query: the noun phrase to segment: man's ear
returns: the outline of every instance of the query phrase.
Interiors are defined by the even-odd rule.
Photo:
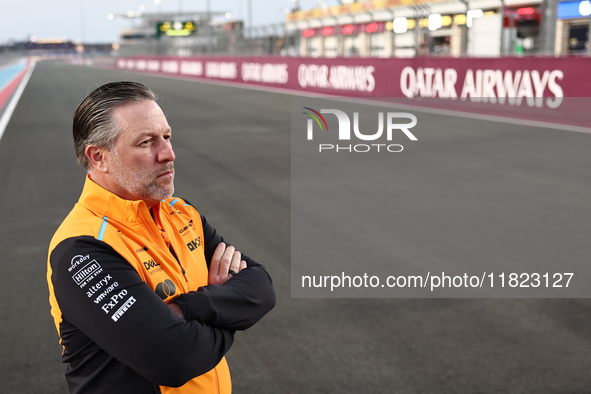
[[[108,173],[109,169],[109,162],[108,157],[111,155],[108,149],[103,147],[99,147],[92,145],[88,145],[85,150],[85,153],[91,163],[93,168],[98,171],[104,173]]]

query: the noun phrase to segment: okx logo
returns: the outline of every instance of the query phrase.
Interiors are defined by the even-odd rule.
[[[359,112],[353,112],[353,127],[351,127],[351,120],[348,114],[343,111],[336,109],[321,109],[318,111],[309,107],[301,107],[307,111],[302,113],[310,117],[307,121],[307,140],[314,140],[314,130],[316,123],[321,133],[325,132],[330,133],[326,118],[321,114],[330,114],[335,115],[338,122],[338,141],[352,141],[352,138],[363,141],[375,141],[381,138],[385,133],[387,141],[392,141],[394,134],[398,133],[405,136],[412,141],[418,140],[410,129],[417,125],[417,120],[416,116],[410,113],[400,112],[378,112],[378,128],[377,132],[360,131]],[[348,144],[339,143],[335,144],[323,143],[319,144],[319,152],[331,151],[336,152],[352,152],[363,153],[371,151],[380,152],[402,152],[403,146],[399,144],[381,143]]]

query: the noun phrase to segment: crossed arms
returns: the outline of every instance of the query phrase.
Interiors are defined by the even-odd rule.
[[[264,267],[245,255],[237,256],[232,247],[226,247],[223,239],[202,216],[206,260],[210,271],[209,285],[175,298],[173,305],[178,305],[176,315],[140,277],[135,269],[109,245],[90,236],[73,237],[63,241],[51,252],[52,281],[56,298],[62,313],[60,333],[64,347],[63,361],[70,364],[69,370],[82,375],[97,375],[97,369],[106,368],[106,357],[113,357],[150,381],[160,385],[177,387],[215,367],[232,345],[235,331],[249,328],[264,316],[275,305],[275,296],[271,280]],[[116,288],[109,296],[117,294],[132,302],[124,316],[116,321],[102,309],[95,296],[91,297],[72,280],[72,275],[67,269],[72,257],[84,253],[99,262],[102,269],[101,278]],[[236,275],[228,275],[227,269],[236,264],[236,256],[239,262]],[[183,319],[177,317],[180,308]],[[96,356],[101,351],[108,353]]]

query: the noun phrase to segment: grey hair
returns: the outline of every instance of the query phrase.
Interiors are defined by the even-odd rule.
[[[74,115],[73,126],[74,145],[78,161],[88,172],[93,167],[85,152],[88,145],[102,147],[112,150],[120,130],[119,124],[112,115],[113,109],[128,104],[148,100],[156,101],[157,97],[147,86],[134,82],[121,81],[109,83],[101,86],[90,93],[78,107]]]

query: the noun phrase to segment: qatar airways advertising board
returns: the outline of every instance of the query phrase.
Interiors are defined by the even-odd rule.
[[[508,111],[541,113],[545,117],[548,109],[564,111],[564,97],[588,97],[591,91],[591,81],[584,71],[591,69],[591,58],[550,57],[496,58],[415,58],[410,59],[342,58],[244,57],[131,57],[118,59],[115,66],[119,69],[155,73],[295,90],[331,95],[353,97],[402,99],[415,105],[486,112],[498,114]],[[567,112],[573,114],[582,109],[569,106]]]

